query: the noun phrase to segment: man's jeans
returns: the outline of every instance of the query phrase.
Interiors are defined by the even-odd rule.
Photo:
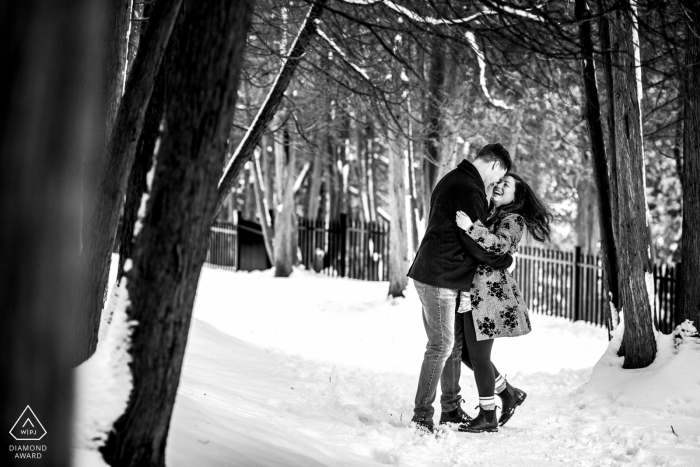
[[[460,291],[432,286],[413,280],[423,307],[423,320],[428,339],[421,370],[415,402],[415,419],[420,420],[432,419],[434,412],[433,404],[436,398],[437,384],[440,380],[442,395],[440,401],[443,413],[457,409],[460,401],[460,389],[459,382],[461,371],[461,355],[464,338],[463,331],[463,320],[461,315],[456,315],[459,306],[465,307],[469,304],[468,300],[459,300]]]

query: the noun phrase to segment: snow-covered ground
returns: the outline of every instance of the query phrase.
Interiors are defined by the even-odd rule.
[[[275,279],[271,272],[235,273],[206,269],[202,273],[179,393],[172,422],[167,454],[169,466],[349,466],[391,464],[411,466],[529,466],[700,465],[700,347],[691,341],[674,350],[671,336],[659,336],[659,359],[645,370],[621,370],[621,361],[608,348],[607,331],[596,326],[533,314],[533,332],[525,337],[496,340],[493,359],[513,384],[528,392],[528,398],[510,422],[496,434],[475,435],[452,432],[440,439],[416,436],[409,428],[417,379],[426,340],[421,320],[421,308],[411,284],[405,300],[386,300],[387,284],[329,278],[298,270],[288,279]],[[471,372],[464,370],[461,383],[469,412],[478,402]]]
[[[390,300],[385,297],[388,284],[329,278],[297,269],[289,279],[274,279],[272,272],[236,273],[203,269],[166,454],[169,467],[250,466],[356,466],[390,464],[409,466],[616,466],[620,465],[700,466],[700,344],[697,339],[686,339],[676,348],[671,336],[658,335],[659,356],[652,366],[641,370],[622,370],[614,346],[619,343],[620,329],[609,347],[606,330],[588,324],[532,314],[533,332],[524,337],[496,340],[492,359],[511,382],[529,395],[508,424],[493,435],[450,432],[439,438],[418,436],[408,428],[425,341],[420,304],[411,284],[406,299]],[[461,382],[465,410],[474,414],[478,399],[472,375],[465,367]],[[89,452],[83,452],[83,465],[91,465]]]

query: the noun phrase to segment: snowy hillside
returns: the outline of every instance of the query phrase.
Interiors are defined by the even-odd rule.
[[[510,422],[495,434],[471,434],[450,432],[440,439],[416,436],[407,426],[412,414],[413,400],[425,342],[419,300],[410,284],[406,300],[385,300],[386,284],[329,278],[298,270],[288,279],[274,279],[272,272],[234,273],[205,269],[202,273],[178,396],[173,416],[167,450],[167,462],[170,467],[248,466],[355,466],[388,464],[408,466],[605,466],[632,465],[687,466],[700,465],[700,346],[695,339],[686,339],[676,348],[671,336],[658,336],[659,356],[650,368],[624,372],[614,350],[616,338],[609,349],[606,330],[594,326],[533,314],[533,333],[523,337],[495,341],[493,360],[513,384],[528,392],[528,398]],[[464,369],[461,382],[465,410],[475,415],[478,398],[471,373]]]
[[[590,385],[592,368],[607,349],[607,331],[589,325],[536,315],[532,317],[534,331],[526,337],[497,340],[492,360],[530,397],[512,420],[496,434],[482,435],[451,433],[443,440],[417,437],[406,426],[411,417],[417,376],[425,343],[418,300],[410,285],[408,299],[395,302],[383,299],[387,284],[334,279],[299,271],[290,279],[274,279],[271,272],[234,274],[205,269],[200,285],[191,335],[167,453],[170,466],[339,465],[349,466],[391,464],[412,466],[445,465],[541,466],[546,465],[700,465],[700,350],[685,346],[674,356],[671,338],[661,336],[659,361],[649,369],[624,372],[605,358]],[[464,371],[461,382],[468,412],[477,404],[476,390],[470,372]],[[686,377],[670,376],[682,370]]]

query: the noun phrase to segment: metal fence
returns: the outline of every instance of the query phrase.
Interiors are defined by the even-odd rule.
[[[608,327],[610,317],[602,258],[594,255],[582,254],[580,247],[576,247],[573,252],[569,252],[522,246],[517,257],[517,264],[514,274],[528,306],[531,311],[549,315],[565,317],[573,321],[581,320]],[[670,333],[679,323],[677,317],[677,288],[679,271],[676,266],[656,265],[653,269],[655,291],[654,324],[661,332]]]
[[[582,253],[580,246],[570,252],[526,246],[522,246],[517,257],[517,264],[514,274],[530,311],[543,314],[563,317],[574,321],[581,320],[608,327],[610,316],[601,257]],[[343,216],[335,222],[299,220],[298,239],[301,263],[307,268],[327,275],[372,281],[388,280],[389,258],[389,228],[386,222],[363,222]],[[238,219],[236,224],[215,223],[211,229],[207,266],[235,270],[268,269],[271,265],[266,253],[260,226],[253,222]],[[661,332],[670,333],[678,323],[676,316],[679,278],[679,267],[658,264],[653,270],[655,291],[654,324]]]
[[[372,281],[380,281],[387,280],[389,264],[388,259],[389,251],[387,223],[369,222],[364,222],[342,215],[337,222],[311,221],[304,219],[299,220],[299,246],[301,253],[301,261],[307,269],[311,269],[329,275]]]
[[[311,221],[300,217],[298,227],[298,245],[301,256],[300,261],[307,269],[328,275],[371,281],[382,281],[388,278],[388,257],[389,253],[388,236],[388,222],[364,222],[341,215],[340,220],[328,222],[321,220]],[[266,253],[260,224],[236,218],[236,223],[214,223],[211,229],[206,265],[213,268],[250,271],[269,269],[271,265]]]

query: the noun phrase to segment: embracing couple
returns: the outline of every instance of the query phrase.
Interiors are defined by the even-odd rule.
[[[539,241],[549,240],[551,214],[521,177],[511,172],[512,162],[508,152],[500,143],[485,145],[472,163],[464,160],[438,182],[431,196],[429,220],[425,234],[408,274],[412,278],[422,304],[424,324],[428,339],[419,379],[412,424],[421,432],[434,434],[433,407],[439,381],[442,391],[440,424],[455,423],[462,432],[494,432],[509,420],[515,410],[526,399],[526,393],[510,385],[492,362],[490,356],[495,338],[525,335],[531,330],[527,307],[517,285],[510,272],[514,266],[513,256],[526,227],[532,236]],[[460,385],[461,361],[473,371],[479,396],[479,414],[473,419],[461,407]],[[500,398],[501,416],[497,417],[495,395]]]

